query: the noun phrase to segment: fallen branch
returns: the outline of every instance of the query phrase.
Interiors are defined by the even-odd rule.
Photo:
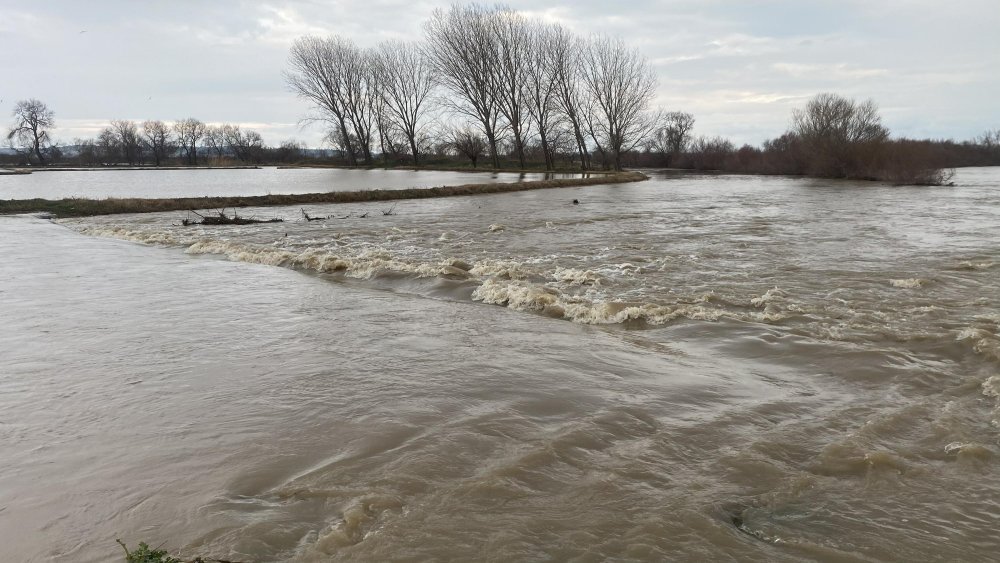
[[[330,216],[317,216],[313,217],[309,215],[304,209],[305,208],[300,208],[301,212],[304,217],[306,221],[321,221],[326,220],[330,218]]]
[[[185,217],[182,221],[182,226],[201,225],[241,225],[265,223],[274,223],[283,222],[284,220],[280,218],[264,219],[259,219],[253,216],[249,217],[242,217],[234,212],[232,217],[225,215],[225,209],[221,209],[216,215],[202,215],[196,211],[190,209],[190,213],[198,216],[201,220],[192,220]]]

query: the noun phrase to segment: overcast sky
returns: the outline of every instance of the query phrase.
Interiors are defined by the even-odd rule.
[[[584,35],[599,31],[620,36],[647,55],[660,76],[657,106],[695,114],[697,134],[726,136],[737,142],[758,143],[785,131],[791,111],[816,93],[830,91],[857,98],[874,98],[880,105],[885,123],[898,136],[967,139],[1000,125],[1000,0],[838,0],[652,0],[623,2],[512,0],[507,5],[547,21],[559,22]],[[292,137],[316,147],[323,133],[317,126],[302,129],[297,123],[310,109],[289,91],[282,78],[290,42],[304,34],[343,35],[366,47],[386,38],[420,39],[424,21],[435,7],[447,7],[451,3],[422,0],[202,1],[47,1],[0,0],[0,105],[6,121],[16,100],[33,97],[46,102],[57,116],[57,140],[94,136],[110,119],[175,119],[192,116],[207,122],[234,122],[259,130],[271,145]]]

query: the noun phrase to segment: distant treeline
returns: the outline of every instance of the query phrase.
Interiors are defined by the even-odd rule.
[[[820,177],[886,181],[899,184],[938,184],[946,182],[950,176],[949,169],[970,166],[1000,166],[1000,129],[988,131],[969,141],[892,139],[887,128],[882,125],[876,106],[871,100],[860,103],[832,94],[819,94],[803,108],[793,113],[792,127],[779,137],[764,142],[762,146],[744,145],[738,148],[730,141],[721,137],[691,137],[694,118],[686,113],[664,124],[645,146],[646,151],[630,153],[628,161],[629,166],[660,167],[740,173],[797,175]]]
[[[948,168],[1000,165],[1000,129],[989,131],[971,141],[891,139],[879,119],[872,102],[858,103],[835,95],[822,94],[794,114],[792,129],[760,146],[738,146],[723,137],[694,137],[694,116],[681,112],[661,113],[656,126],[635,149],[622,153],[622,164],[631,167],[667,167],[692,170],[881,180],[902,184],[936,184],[948,181]],[[191,117],[168,124],[161,121],[133,122],[115,119],[94,139],[77,139],[63,146],[39,144],[37,153],[32,142],[9,154],[0,154],[0,164],[23,165],[40,162],[36,155],[41,153],[46,164],[77,166],[132,166],[266,164],[309,164],[352,165],[352,159],[343,149],[309,149],[296,140],[286,140],[276,147],[266,146],[258,132],[227,124],[211,126]],[[423,138],[422,165],[445,167],[476,167],[486,159],[497,168],[583,168],[578,150],[553,150],[547,155],[538,142],[529,142],[523,149],[523,163],[511,144],[500,141],[495,161],[489,157],[486,140],[468,128],[453,136]],[[412,155],[402,152],[373,152],[372,166],[413,166]],[[600,163],[600,155],[587,148],[586,159]]]
[[[876,147],[860,149],[865,152],[848,167],[839,169],[827,167],[825,159],[800,140],[789,134],[759,146],[744,145],[738,148],[728,140],[717,138],[700,138],[693,141],[685,152],[674,154],[651,152],[633,153],[627,162],[634,167],[673,167],[682,169],[756,174],[793,175],[885,181],[900,184],[937,184],[947,182],[950,168],[974,166],[1000,166],[1000,144],[990,145],[975,141],[889,139]]]

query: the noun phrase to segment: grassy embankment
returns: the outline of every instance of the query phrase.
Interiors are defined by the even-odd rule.
[[[91,199],[75,198],[56,200],[37,199],[19,200],[0,200],[0,214],[13,214],[39,212],[47,212],[59,217],[75,217],[100,215],[249,207],[278,206],[310,204],[376,202],[384,201],[504,193],[530,190],[634,182],[648,179],[643,173],[626,171],[612,174],[602,174],[585,177],[542,180],[513,183],[491,183],[394,190],[373,190],[296,194],[275,194],[258,196],[205,197],[158,199],[124,198]]]

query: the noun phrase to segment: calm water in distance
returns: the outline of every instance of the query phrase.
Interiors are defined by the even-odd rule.
[[[58,199],[76,197],[95,199],[114,197],[162,198],[216,196],[248,196],[276,194],[317,193],[379,189],[399,189],[496,182],[513,182],[571,176],[563,174],[527,173],[489,173],[379,169],[369,170],[318,168],[284,169],[265,167],[258,169],[143,170],[43,171],[25,175],[0,176],[0,199]]]

